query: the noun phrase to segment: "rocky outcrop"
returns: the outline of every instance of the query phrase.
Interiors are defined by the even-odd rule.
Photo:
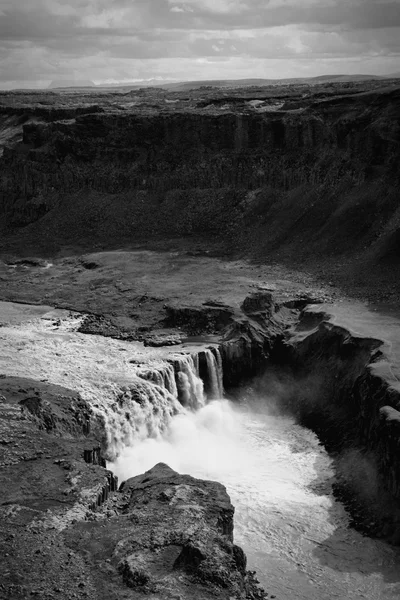
[[[75,392],[63,387],[23,378],[3,375],[0,379],[0,470],[3,500],[12,500],[15,504],[33,501],[39,513],[42,509],[39,498],[43,498],[43,511],[49,506],[48,499],[52,499],[50,504],[60,502],[60,497],[65,499],[65,505],[72,505],[77,502],[83,489],[91,480],[102,486],[108,476],[99,440],[103,435],[103,425],[94,414],[88,403]],[[116,483],[109,479],[110,489],[116,488]],[[81,473],[76,477],[71,475],[74,471]],[[97,492],[93,492],[93,501],[97,496]],[[89,493],[88,506],[92,500]]]
[[[72,434],[81,433],[85,435],[90,434],[90,419],[92,412],[88,404],[77,395],[64,406],[61,402],[56,404],[40,396],[40,392],[38,395],[28,396],[19,401],[22,414],[31,419],[35,420],[39,428],[60,435],[67,433]]]
[[[98,105],[89,104],[85,106],[70,107],[44,106],[33,106],[28,104],[24,106],[0,105],[0,115],[13,116],[21,117],[20,124],[32,117],[36,117],[48,122],[65,119],[73,119],[78,116],[87,114],[104,112],[104,109]]]
[[[273,348],[283,335],[287,315],[283,316],[271,293],[258,291],[250,294],[245,298],[241,306],[242,315],[224,330],[220,348],[223,364],[224,385],[226,389],[232,388],[261,373],[267,366]]]
[[[220,304],[185,307],[165,305],[167,316],[164,322],[165,327],[176,327],[176,336],[180,336],[180,341],[187,339],[189,344],[193,335],[205,345],[211,342],[208,350],[215,355],[216,365],[220,354],[224,389],[228,390],[253,377],[266,368],[271,351],[277,340],[282,337],[288,315],[282,315],[279,305],[275,301],[271,292],[257,291],[247,295],[239,309]],[[193,352],[192,357],[198,366],[200,379],[204,382],[206,394],[209,389],[211,376],[205,352],[200,346],[197,352]],[[175,370],[180,371],[179,363],[175,362]],[[168,330],[168,343],[173,330]]]
[[[340,325],[340,318],[333,319],[331,315],[309,307],[302,315],[298,325],[274,348],[273,359],[276,365],[289,366],[293,378],[285,402],[304,424],[317,432],[321,440],[336,459],[340,484],[346,489],[340,489],[339,496],[343,501],[349,500],[349,509],[354,508],[354,497],[362,506],[356,505],[356,511],[367,510],[367,533],[381,535],[395,544],[400,544],[400,474],[398,457],[400,445],[400,390],[397,378],[393,373],[395,357],[384,340],[353,333],[346,327]],[[362,517],[358,524],[365,529]]]
[[[256,584],[253,574],[246,572],[246,559],[243,551],[233,544],[233,508],[224,487],[217,483],[197,480],[189,476],[177,474],[165,465],[158,465],[149,472],[124,482],[119,491],[116,477],[102,466],[104,461],[98,447],[86,448],[94,439],[77,437],[59,438],[52,427],[45,431],[20,411],[15,401],[25,391],[20,387],[29,383],[2,378],[4,396],[0,396],[0,550],[2,554],[0,588],[0,597],[21,600],[29,596],[52,597],[98,600],[106,600],[129,593],[132,598],[156,597],[206,600],[210,598],[262,599],[266,596]],[[51,385],[47,397],[62,390]],[[33,390],[37,382],[30,382]],[[64,402],[68,392],[64,389]],[[38,383],[39,388],[47,387]]]
[[[56,592],[60,598],[87,597],[86,589],[79,588],[83,559],[73,557],[61,536],[73,523],[90,518],[94,510],[105,502],[110,494],[117,489],[117,481],[114,475],[105,469],[96,434],[101,435],[101,428],[87,403],[72,390],[42,382],[3,375],[0,380],[0,550],[2,557],[0,568],[0,598],[20,600],[29,596],[49,597]]]
[[[168,328],[183,328],[187,333],[187,335],[212,334],[219,333],[225,329],[228,325],[232,323],[234,311],[228,306],[206,306],[196,307],[172,306],[165,306],[167,315],[164,324]]]
[[[261,599],[266,597],[246,568],[246,558],[242,550],[233,543],[233,507],[224,487],[220,483],[197,480],[187,475],[180,475],[165,465],[158,465],[143,475],[130,479],[118,489],[117,478],[106,469],[102,452],[93,432],[102,430],[85,402],[68,389],[26,379],[3,376],[0,380],[0,550],[2,554],[0,588],[0,597],[21,600],[28,596],[68,598],[106,600],[129,593],[132,598],[156,597],[206,600],[210,598]],[[81,428],[76,412],[78,404],[81,411],[86,407],[93,427]]]
[[[90,510],[94,511],[103,506],[103,505],[108,499],[111,493],[117,491],[118,487],[118,478],[111,473],[112,472],[107,472],[105,482],[100,488],[98,492],[97,497],[89,506]],[[101,466],[106,467],[105,461]]]
[[[246,559],[242,550],[233,544],[233,518],[234,510],[224,487],[219,483],[199,480],[187,475],[180,475],[164,464],[158,464],[151,470],[125,482],[96,515],[95,522],[75,525],[66,535],[68,546],[75,552],[84,554],[91,571],[90,579],[95,583],[97,599],[109,598],[129,591],[136,599],[153,595],[167,600],[171,598],[193,599],[222,598],[263,598],[264,594],[256,586],[250,574],[246,572]]]

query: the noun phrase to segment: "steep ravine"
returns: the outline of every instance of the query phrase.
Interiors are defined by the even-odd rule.
[[[382,537],[395,544],[400,544],[400,496],[399,489],[400,397],[397,337],[399,324],[396,319],[377,314],[364,306],[338,305],[308,307],[302,312],[298,323],[274,349],[272,372],[284,381],[288,381],[282,400],[283,404],[296,415],[300,422],[314,430],[335,459],[338,482],[336,486],[337,497],[345,502],[354,519],[353,524],[364,532]]]
[[[101,338],[77,332],[81,316],[63,311],[51,311],[49,307],[5,304],[2,309],[12,314],[12,322],[2,322],[1,339],[5,353],[0,362],[5,372],[1,377],[2,525],[3,554],[1,590],[5,598],[25,598],[27,593],[47,597],[56,592],[62,598],[115,598],[123,591],[137,598],[160,593],[163,598],[208,598],[217,595],[222,598],[264,598],[247,568],[244,554],[233,542],[233,509],[223,486],[179,475],[165,467],[155,469],[153,475],[145,474],[139,482],[128,482],[117,492],[117,480],[105,467],[105,456],[115,458],[125,445],[143,437],[160,435],[172,417],[182,411],[199,409],[206,400],[199,372],[203,374],[208,399],[222,396],[222,360],[217,346],[200,346],[191,353],[186,348],[145,350],[141,344]],[[263,336],[254,339],[245,331],[236,349],[232,333],[228,333],[226,356],[243,357],[248,373],[255,372],[264,355]],[[273,319],[271,298],[268,294],[259,308],[265,308],[263,318]],[[67,377],[75,391],[57,385]],[[18,360],[9,359],[19,349]],[[137,523],[146,523],[141,534]],[[99,555],[96,544],[101,544],[103,555]],[[41,567],[43,561],[47,564],[45,576]],[[269,334],[266,328],[263,332],[266,340]]]
[[[246,575],[243,555],[232,543],[232,508],[222,487],[186,478],[161,468],[123,486],[117,493],[115,478],[104,469],[103,453],[122,427],[126,443],[133,443],[135,435],[154,436],[183,403],[198,410],[204,401],[200,373],[209,398],[220,396],[222,383],[229,393],[246,378],[268,386],[273,380],[267,370],[273,368],[278,375],[289,368],[293,385],[281,387],[278,402],[298,414],[300,420],[315,429],[337,461],[338,475],[346,450],[357,451],[360,456],[372,457],[380,499],[385,498],[384,506],[361,494],[357,501],[360,526],[369,507],[376,524],[369,532],[393,543],[399,542],[398,397],[395,380],[394,346],[374,335],[382,323],[372,321],[356,334],[345,327],[349,312],[320,305],[298,310],[279,307],[270,293],[258,292],[247,297],[241,305],[242,316],[220,333],[220,343],[172,358],[166,363],[124,361],[132,369],[131,382],[112,404],[106,397],[115,388],[105,387],[104,407],[112,419],[99,417],[104,409],[66,388],[54,387],[67,367],[80,369],[79,362],[72,363],[68,355],[88,340],[84,370],[68,376],[85,392],[98,383],[107,356],[116,381],[127,378],[121,366],[116,369],[118,348],[134,350],[135,344],[100,338],[92,347],[90,335],[75,333],[77,324],[63,329],[53,318],[27,337],[25,328],[2,328],[5,342],[11,333],[20,346],[20,357],[37,356],[36,362],[27,360],[25,368],[33,379],[22,380],[16,372],[2,377],[2,475],[7,496],[1,503],[6,574],[1,583],[6,598],[23,598],[30,590],[43,597],[55,592],[64,597],[114,598],[124,589],[137,598],[162,590],[163,597],[175,598],[178,588],[182,598],[207,598],[217,592],[221,598],[259,597],[254,581]],[[49,350],[53,360],[48,382],[37,382],[45,364],[39,353]],[[180,326],[193,328],[193,312],[182,312]],[[107,344],[94,362],[89,352],[99,352],[101,339]],[[46,579],[39,578],[43,561],[48,565]],[[144,520],[151,528],[140,533],[137,525]],[[205,519],[198,530],[198,505]],[[150,424],[148,431],[135,428],[136,423]],[[161,509],[164,515],[162,529],[156,522]],[[63,347],[63,356],[58,359],[53,354]],[[361,490],[350,489],[351,500]],[[87,376],[98,362],[90,382]],[[341,494],[347,483],[344,472]],[[197,326],[204,320],[195,314]],[[9,370],[22,368],[10,363]],[[355,505],[347,501],[351,512]],[[186,534],[195,527],[189,539]]]

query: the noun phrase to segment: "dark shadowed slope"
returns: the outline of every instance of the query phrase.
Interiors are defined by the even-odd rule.
[[[264,260],[274,259],[313,264],[323,268],[335,263],[338,276],[353,269],[361,284],[373,274],[386,285],[396,271],[399,258],[399,235],[400,87],[389,86],[355,94],[331,93],[325,98],[296,96],[280,100],[276,98],[259,101],[226,99],[226,104],[218,104],[214,95],[209,103],[204,99],[173,111],[163,97],[128,108],[87,106],[84,113],[71,118],[74,109],[69,109],[67,120],[27,123],[23,128],[23,141],[5,148],[1,164],[0,187],[0,209],[3,225],[3,249],[18,250],[18,245],[53,253],[64,245],[100,244],[105,247],[142,242],[173,236],[200,236],[218,239],[227,252],[239,252]]]

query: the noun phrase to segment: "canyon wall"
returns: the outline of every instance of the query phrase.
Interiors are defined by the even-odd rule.
[[[344,486],[352,501],[356,498],[370,511],[366,530],[369,534],[382,536],[396,544],[400,544],[400,471],[398,458],[400,449],[400,393],[397,352],[385,341],[384,326],[380,337],[374,337],[352,332],[345,324],[335,323],[332,314],[325,314],[311,305],[300,317],[298,325],[287,335],[285,340],[279,340],[274,352],[273,361],[278,365],[291,367],[294,380],[284,401],[303,423],[315,431],[335,460],[338,479]]]
[[[86,108],[89,114],[75,114],[74,118],[35,120],[24,124],[22,141],[6,146],[1,161],[0,190],[0,212],[8,234],[18,228],[43,244],[96,240],[108,244],[149,239],[155,236],[202,234],[220,237],[226,245],[263,254],[276,251],[293,256],[313,253],[317,249],[327,255],[375,248],[379,255],[397,255],[400,127],[400,90],[391,88],[300,104],[299,108],[259,113],[248,111],[223,111],[208,107],[184,112],[99,111],[96,106]]]

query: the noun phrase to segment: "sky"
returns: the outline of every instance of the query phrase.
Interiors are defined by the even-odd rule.
[[[0,0],[0,90],[21,87],[45,87],[53,80],[72,79],[78,81],[84,79],[97,83],[139,81],[151,79],[177,80],[307,77],[324,74],[363,73],[382,75],[400,71],[400,0]]]

